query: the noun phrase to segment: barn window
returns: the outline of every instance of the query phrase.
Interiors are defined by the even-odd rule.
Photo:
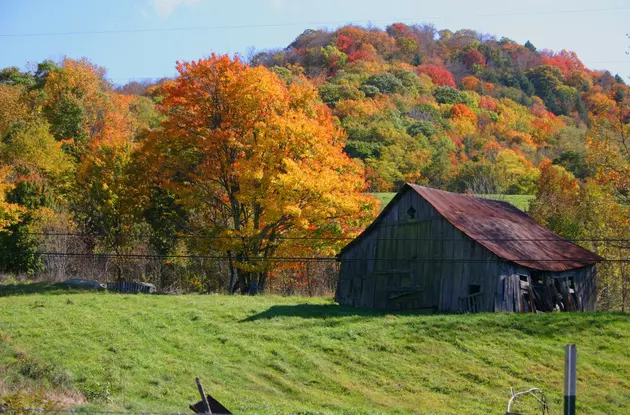
[[[411,275],[409,274],[402,274],[400,278],[400,287],[410,287],[412,286]]]
[[[415,218],[416,210],[415,210],[412,205],[407,211],[407,215],[408,215],[410,219],[414,219]]]
[[[481,290],[481,286],[479,285],[474,285],[472,284],[468,286],[468,293],[469,295],[479,293]]]

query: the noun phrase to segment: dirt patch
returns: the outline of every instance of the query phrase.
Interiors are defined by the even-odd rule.
[[[88,403],[87,399],[80,392],[76,391],[65,391],[61,392],[57,391],[47,391],[45,394],[46,399],[50,401],[56,402],[58,407],[61,409],[70,409],[77,406],[84,405]]]
[[[37,405],[30,404],[20,406],[44,406],[60,410],[71,409],[88,403],[87,399],[78,391],[68,391],[52,390],[42,391],[26,387],[16,388],[11,388],[0,378],[0,408],[4,402],[20,401],[35,397],[35,400],[40,401]]]

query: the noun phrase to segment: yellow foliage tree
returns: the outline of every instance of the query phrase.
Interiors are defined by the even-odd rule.
[[[523,155],[513,150],[505,149],[498,152],[496,156],[494,166],[500,177],[503,177],[503,185],[506,192],[513,194],[531,194],[533,193],[539,172]]]
[[[0,139],[8,133],[10,128],[15,122],[23,120],[28,117],[28,107],[24,99],[25,88],[21,86],[17,86],[2,84],[0,84]]]
[[[178,64],[179,77],[163,86],[165,96],[162,109],[169,119],[163,123],[163,129],[149,136],[142,152],[146,169],[200,217],[206,232],[214,236],[213,248],[229,256],[234,278],[238,280],[234,286],[244,292],[252,285],[264,286],[272,257],[332,254],[340,245],[340,241],[331,238],[355,234],[372,216],[377,202],[361,193],[365,186],[361,168],[343,153],[343,133],[335,127],[330,111],[318,98],[317,91],[306,79],[298,77],[288,86],[265,67],[250,67],[237,59],[213,55],[206,59]]]
[[[9,181],[9,176],[11,170],[9,166],[0,166],[0,231],[4,231],[9,226],[19,221],[21,214],[25,212],[25,208],[14,203],[8,202],[6,199],[7,193],[14,187]]]
[[[20,172],[24,179],[41,182],[46,179],[57,179],[73,170],[72,160],[61,150],[61,143],[56,141],[49,131],[49,124],[43,119],[34,119],[24,124],[10,135],[8,142],[0,145],[0,157],[5,163],[10,164]]]

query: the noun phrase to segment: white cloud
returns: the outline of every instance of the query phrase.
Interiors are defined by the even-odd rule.
[[[156,12],[159,16],[165,18],[171,15],[178,7],[183,5],[188,6],[194,5],[201,0],[150,0]]]

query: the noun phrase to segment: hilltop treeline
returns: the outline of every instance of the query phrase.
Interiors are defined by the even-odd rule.
[[[456,191],[526,194],[534,193],[540,161],[549,158],[581,179],[597,174],[586,161],[587,133],[594,124],[626,122],[623,108],[627,90],[624,80],[607,72],[587,70],[574,52],[539,50],[529,42],[521,45],[507,38],[500,39],[470,30],[438,31],[432,26],[412,26],[394,24],[383,30],[346,26],[335,31],[307,30],[285,49],[258,53],[252,59],[253,63],[268,66],[283,76],[302,71],[319,85],[320,98],[329,105],[347,134],[346,152],[366,164],[370,191],[391,191],[407,180]]]
[[[303,264],[291,266],[268,262],[273,257],[329,255],[373,217],[377,207],[361,193],[393,191],[407,181],[459,192],[480,193],[536,194],[530,213],[541,223],[608,257],[623,258],[630,237],[627,205],[630,179],[628,88],[622,77],[586,68],[573,51],[555,52],[468,30],[452,32],[428,26],[393,24],[384,30],[347,26],[333,31],[308,29],[286,48],[252,54],[248,63],[216,56],[178,66],[178,79],[115,86],[107,81],[105,69],[85,60],[44,61],[26,72],[12,67],[0,71],[1,204],[0,269],[12,273],[77,274],[87,266],[74,256],[49,258],[41,252],[82,253],[109,277],[155,275],[165,287],[181,276],[200,289],[249,289],[270,279],[291,287],[312,286]],[[626,305],[630,282],[620,265],[603,273],[600,282],[600,302],[611,309]],[[313,234],[321,239],[295,241]]]

